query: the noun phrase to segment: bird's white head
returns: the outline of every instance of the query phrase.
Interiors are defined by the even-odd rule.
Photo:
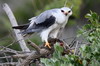
[[[71,16],[72,15],[72,11],[71,8],[66,7],[62,7],[61,10],[62,13],[66,16]]]

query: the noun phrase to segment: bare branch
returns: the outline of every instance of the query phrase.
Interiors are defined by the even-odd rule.
[[[22,63],[21,66],[28,66],[30,62],[34,59],[39,58],[42,56],[44,56],[52,53],[51,52],[51,51],[47,49],[42,49],[40,50],[40,54],[36,51],[32,52]]]
[[[0,59],[9,58],[25,58],[29,56],[31,54],[19,54],[15,55],[9,56],[0,57]]]
[[[74,53],[75,56],[76,52],[79,42],[77,41],[76,41],[76,45]]]
[[[7,52],[11,53],[15,53],[15,55],[18,51],[8,48],[1,46],[0,47],[1,51],[0,49],[0,54],[3,53]]]
[[[35,48],[36,48],[36,51],[34,51],[22,63],[20,66],[28,66],[31,61],[34,60],[34,59],[42,57],[43,56],[49,55],[52,54],[54,51],[53,45],[54,45],[55,41],[54,42],[52,41],[51,45],[52,44],[51,49],[45,47],[40,48],[38,47],[36,48],[36,45]],[[32,46],[32,44],[34,44],[34,43],[30,42]],[[52,44],[53,43],[53,44]],[[38,50],[38,51],[37,51]]]
[[[17,22],[11,10],[7,4],[5,4],[7,3],[3,4],[3,9],[6,13],[8,16],[8,17],[10,20],[12,26],[18,26]],[[28,47],[26,45],[25,40],[24,42],[23,38],[21,34],[17,34],[21,31],[20,30],[16,30],[14,29],[15,34],[18,42],[18,40],[20,40],[19,43],[22,50],[23,51],[29,52],[30,51]]]
[[[38,46],[34,43],[29,40],[27,43],[31,45],[37,52],[40,52],[40,47]]]
[[[0,63],[0,66],[14,66],[18,64],[18,62],[8,62],[10,63],[7,62],[5,63]]]

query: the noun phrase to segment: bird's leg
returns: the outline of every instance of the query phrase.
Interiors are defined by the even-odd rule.
[[[43,31],[42,31],[40,35],[40,36],[43,42],[44,40],[45,44],[45,48],[47,46],[49,48],[51,48],[49,42],[48,41],[48,37],[50,33],[50,31],[53,29],[48,29]]]
[[[51,38],[57,39],[58,33],[59,33],[59,29],[57,29],[53,31],[50,35]]]
[[[50,44],[47,40],[45,43],[45,47],[51,48]]]

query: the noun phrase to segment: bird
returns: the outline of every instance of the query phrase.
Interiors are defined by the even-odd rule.
[[[72,14],[72,9],[68,7],[62,7],[60,8],[56,8],[48,10],[47,10],[43,12],[39,15],[31,18],[29,20],[30,22],[29,23],[17,26],[14,26],[11,28],[15,29],[19,29],[23,31],[19,32],[23,35],[27,35],[31,34],[38,33],[41,38],[42,42],[45,42],[45,47],[51,48],[49,41],[48,43],[48,38],[57,38],[58,34],[59,33],[61,28],[64,28],[67,23],[69,18]]]

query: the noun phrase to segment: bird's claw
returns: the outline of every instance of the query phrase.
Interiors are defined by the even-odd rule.
[[[45,46],[46,47],[51,48],[51,47],[48,41],[47,43],[46,41]]]

